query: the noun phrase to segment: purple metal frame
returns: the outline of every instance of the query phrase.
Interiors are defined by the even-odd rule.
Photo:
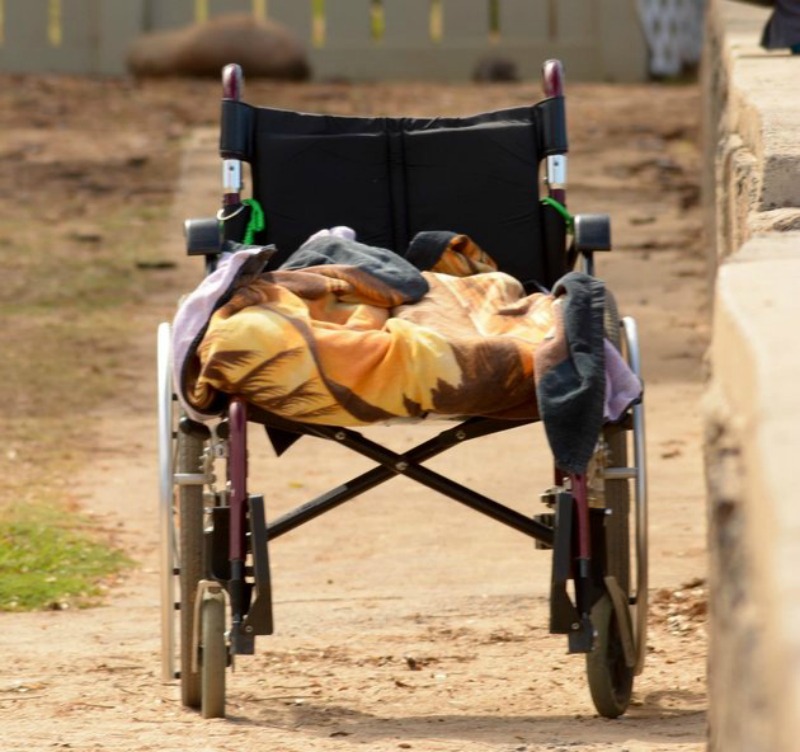
[[[559,60],[549,59],[543,64],[542,73],[542,86],[545,97],[564,97],[564,73],[562,64]],[[548,190],[549,196],[566,207],[566,187],[553,187],[552,176],[547,174]]]
[[[240,191],[242,186],[241,179],[241,163],[237,160],[226,160],[223,169],[223,191],[222,206],[224,212],[230,207],[239,207],[241,203]],[[243,94],[243,73],[241,67],[237,64],[229,64],[222,71],[222,98],[234,101],[241,101]]]
[[[587,481],[585,475],[569,475],[570,487],[575,503],[577,515],[576,523],[578,544],[577,559],[579,563],[579,571],[575,573],[576,577],[589,578],[589,563],[591,558],[590,535],[590,524]],[[546,97],[564,97],[564,74],[563,65],[559,60],[546,60],[543,65],[542,72],[543,91]],[[566,167],[566,157],[562,156],[564,163],[562,167],[564,174],[560,181],[549,173],[546,178],[549,196],[566,207],[566,187],[561,181],[565,181]],[[578,603],[580,611],[583,604]]]

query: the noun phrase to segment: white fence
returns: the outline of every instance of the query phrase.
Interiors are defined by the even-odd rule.
[[[0,71],[117,74],[125,73],[125,51],[130,41],[143,31],[180,26],[226,12],[249,12],[281,22],[290,28],[308,47],[315,78],[363,80],[391,79],[468,80],[478,60],[489,55],[513,60],[523,78],[535,77],[544,58],[557,57],[564,61],[568,77],[573,80],[639,81],[647,76],[648,53],[637,0],[0,0]]]

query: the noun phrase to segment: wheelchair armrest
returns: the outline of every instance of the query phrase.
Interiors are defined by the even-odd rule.
[[[216,217],[210,218],[195,218],[184,220],[184,231],[186,242],[186,250],[188,255],[212,255],[220,252],[222,244],[221,224]]]
[[[611,250],[611,234],[610,217],[606,214],[576,214],[574,218],[574,240],[575,250],[582,253],[594,251],[606,251]]]

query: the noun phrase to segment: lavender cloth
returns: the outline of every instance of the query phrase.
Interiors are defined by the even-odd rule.
[[[196,412],[185,398],[183,390],[184,374],[188,363],[205,332],[212,314],[223,304],[237,282],[245,275],[260,273],[274,253],[274,248],[246,247],[231,253],[223,254],[215,271],[203,279],[200,285],[181,302],[172,325],[173,376],[175,391],[190,418],[197,421],[208,420],[211,416]]]
[[[643,391],[642,384],[610,341],[606,339],[604,342],[606,387],[605,391],[604,412],[604,420],[611,423],[618,421],[628,409],[641,398]]]
[[[233,288],[244,275],[255,275],[260,274],[275,251],[273,247],[249,246],[237,246],[238,250],[222,254],[215,271],[208,275],[194,291],[181,301],[172,326],[173,376],[175,391],[188,416],[195,421],[204,421],[214,416],[197,412],[185,398],[183,389],[184,379],[187,363],[205,332],[212,314],[223,304]],[[313,240],[330,236],[341,239],[354,240],[356,235],[351,228],[340,226],[319,231],[308,239]]]

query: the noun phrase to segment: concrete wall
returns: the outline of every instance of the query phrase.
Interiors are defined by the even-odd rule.
[[[717,752],[789,752],[800,749],[800,487],[793,475],[800,452],[800,125],[800,57],[762,50],[757,44],[769,11],[739,2],[712,0],[708,15],[703,73],[706,168],[704,183],[709,229],[709,265],[715,292],[706,450],[709,496],[712,601],[709,670],[711,749]]]

